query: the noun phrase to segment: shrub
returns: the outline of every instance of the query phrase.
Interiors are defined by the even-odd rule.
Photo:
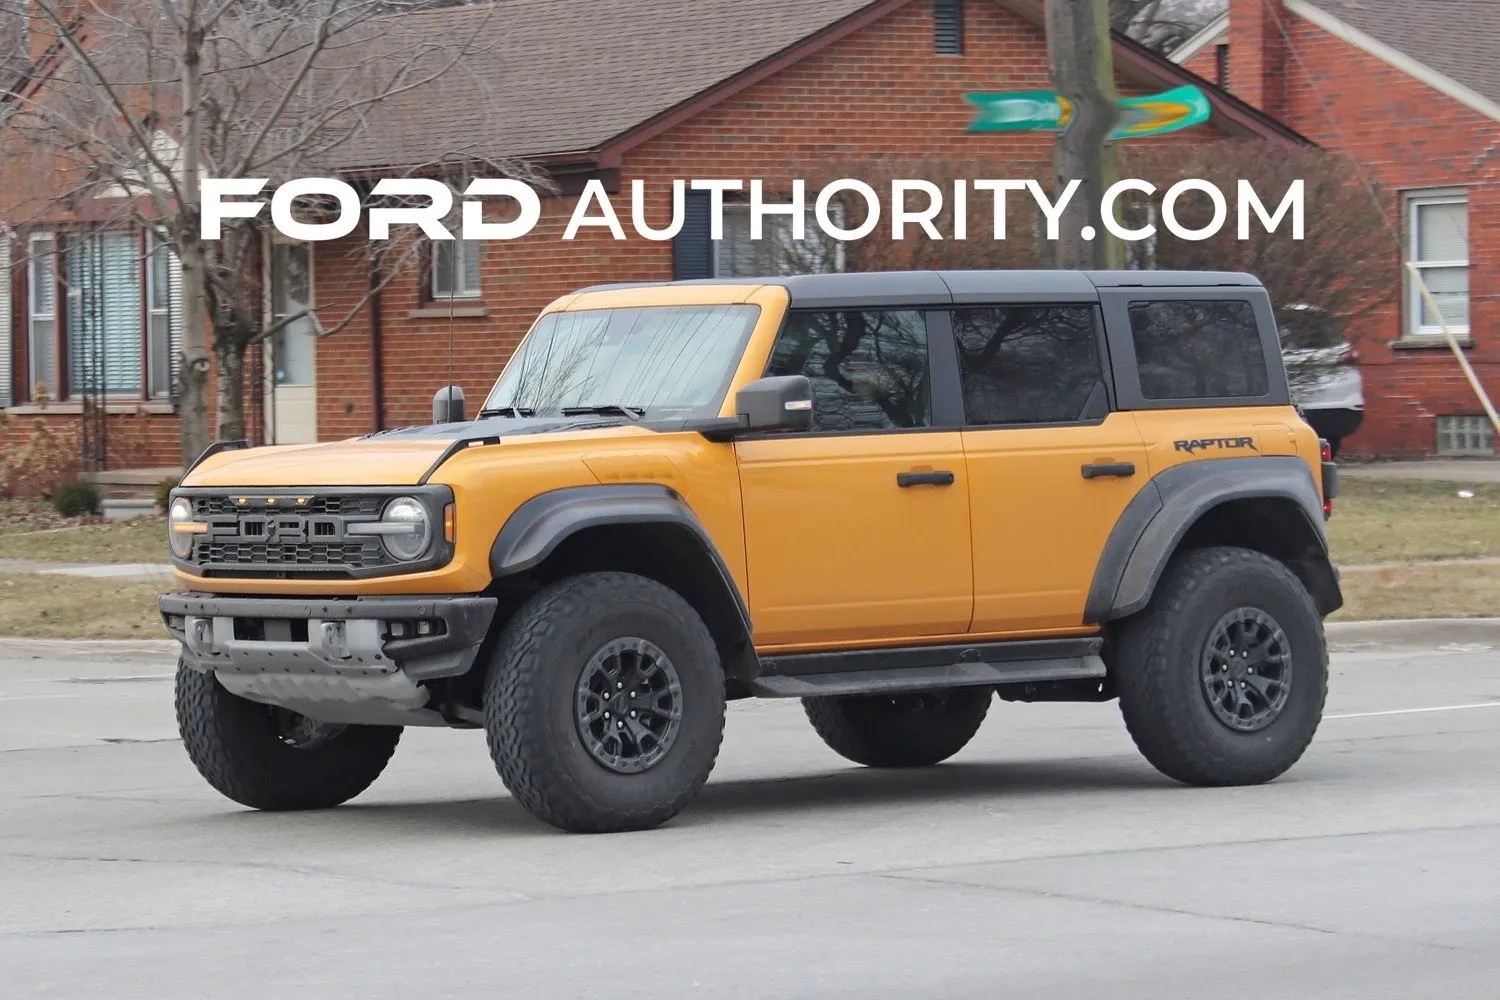
[[[156,489],[156,506],[159,512],[166,513],[170,500],[170,491],[176,488],[179,483],[178,477],[166,477],[159,482]]]
[[[29,435],[21,436],[12,418],[6,416],[0,423],[0,465],[0,495],[10,498],[24,499],[49,498],[58,484],[72,480],[80,474],[82,450],[78,423],[50,424],[39,417],[34,422]]]
[[[53,505],[59,514],[65,517],[78,517],[99,512],[101,499],[99,491],[95,485],[85,479],[77,478],[61,484],[54,488],[51,499]]]

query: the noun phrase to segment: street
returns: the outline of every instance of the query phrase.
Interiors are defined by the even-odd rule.
[[[950,763],[928,771],[883,774],[848,765],[818,742],[796,702],[732,703],[720,762],[704,795],[673,823],[652,833],[591,837],[556,834],[515,807],[493,772],[480,732],[407,731],[390,768],[367,794],[334,812],[277,815],[252,813],[218,797],[191,768],[174,736],[170,656],[161,645],[106,657],[81,644],[9,643],[0,655],[0,979],[5,997],[142,998],[358,997],[847,998],[1034,997],[1052,1000],[1266,1000],[1270,998],[1494,998],[1500,959],[1500,629],[1435,625],[1416,633],[1366,627],[1336,631],[1328,716],[1308,756],[1282,780],[1255,789],[1184,789],[1158,777],[1131,746],[1115,705],[995,705],[978,739]]]

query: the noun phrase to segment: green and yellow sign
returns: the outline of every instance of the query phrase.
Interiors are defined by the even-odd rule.
[[[1063,131],[1073,119],[1073,109],[1070,101],[1056,91],[1027,91],[965,94],[965,99],[978,110],[976,119],[966,130],[972,132]],[[1212,114],[1208,99],[1197,87],[1187,85],[1154,95],[1120,99],[1121,120],[1110,137],[1115,140],[1153,136],[1176,131],[1206,122]]]

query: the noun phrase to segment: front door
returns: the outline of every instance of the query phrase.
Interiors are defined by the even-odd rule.
[[[966,631],[972,606],[968,486],[959,429],[941,430],[934,418],[926,315],[913,311],[799,312],[790,315],[774,348],[766,375],[807,374],[814,388],[814,428],[808,432],[764,435],[736,442],[743,497],[749,603],[758,647],[911,640]]]
[[[312,317],[303,316],[282,327],[267,343],[270,404],[267,408],[267,431],[271,443],[282,444],[312,443],[317,440],[316,342]],[[308,243],[272,242],[269,258],[270,278],[270,322],[276,322],[304,312],[313,306],[311,256]]]
[[[1121,513],[1150,476],[1146,451],[1133,413],[1112,413],[1104,375],[1102,329],[1096,305],[1066,304],[957,309],[953,315],[966,420],[963,443],[969,473],[973,523],[975,603],[972,630],[977,633],[1029,633],[1079,629],[1098,558]]]

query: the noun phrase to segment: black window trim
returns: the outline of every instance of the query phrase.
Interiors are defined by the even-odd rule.
[[[766,377],[780,339],[789,321],[796,314],[839,312],[917,312],[923,314],[927,327],[928,360],[931,380],[930,397],[931,421],[926,427],[862,428],[843,430],[810,430],[789,434],[778,432],[751,433],[740,435],[739,440],[795,439],[956,432],[965,429],[957,356],[949,307],[929,304],[907,305],[881,303],[876,306],[850,306],[787,309],[773,338],[771,348],[761,372],[761,377]]]
[[[964,429],[971,432],[1036,428],[1093,427],[1101,425],[1118,410],[1111,360],[1110,348],[1103,312],[1097,299],[1082,300],[965,302],[950,309],[950,341],[953,346],[955,371],[959,376],[959,402],[964,411]],[[1090,309],[1099,353],[1100,377],[1106,391],[1107,411],[1102,417],[1084,418],[1067,421],[999,423],[979,423],[969,421],[963,400],[961,372],[958,367],[956,337],[951,328],[951,312],[1011,308],[1064,308],[1082,306]]]
[[[1099,289],[1100,300],[1107,332],[1113,379],[1116,395],[1115,407],[1121,411],[1284,406],[1292,405],[1281,352],[1276,321],[1268,293],[1262,287],[1131,287]],[[1267,394],[1259,396],[1214,397],[1187,399],[1147,399],[1141,389],[1138,366],[1129,314],[1130,303],[1134,301],[1167,301],[1172,300],[1213,301],[1242,301],[1250,304],[1254,312],[1267,371]]]

